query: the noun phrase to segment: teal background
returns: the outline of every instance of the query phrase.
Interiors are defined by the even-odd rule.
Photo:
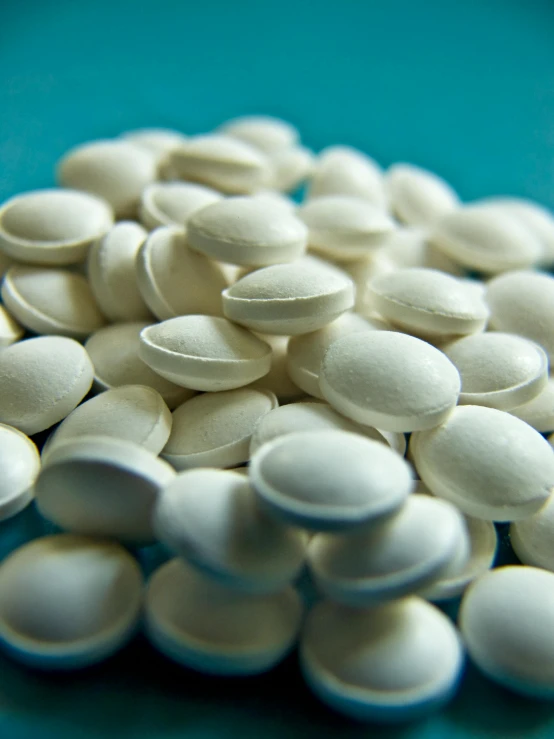
[[[496,193],[523,195],[554,207],[554,3],[547,0],[409,0],[310,2],[300,0],[174,1],[86,0],[0,0],[0,200],[23,190],[52,185],[54,162],[68,147],[88,139],[115,135],[123,130],[143,126],[170,126],[188,133],[204,132],[235,115],[260,112],[284,116],[300,126],[306,144],[317,149],[331,143],[348,143],[363,148],[385,165],[402,159],[432,168],[451,180],[465,200]],[[294,656],[268,677],[235,681],[208,679],[174,667],[139,640],[103,666],[65,677],[31,673],[0,656],[0,739],[213,739],[255,739],[392,737],[396,739],[553,739],[554,708],[505,693],[469,667],[462,692],[447,709],[423,722],[403,728],[377,729],[350,724],[318,705],[299,679]],[[32,507],[12,521],[0,525],[0,556],[44,530]],[[500,562],[512,559],[504,529]],[[142,552],[147,570],[158,555]]]

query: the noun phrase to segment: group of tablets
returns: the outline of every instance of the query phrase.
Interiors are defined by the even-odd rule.
[[[57,165],[59,187],[15,196],[0,206],[0,519],[12,518],[34,499],[40,514],[64,533],[45,536],[15,551],[0,565],[0,643],[16,658],[32,666],[64,670],[96,663],[123,647],[141,624],[155,648],[187,667],[213,674],[255,674],[272,668],[297,645],[305,681],[326,704],[351,717],[380,721],[413,718],[452,698],[462,679],[465,651],[494,680],[524,694],[554,698],[554,649],[549,630],[554,614],[554,450],[543,434],[554,431],[554,383],[549,377],[554,335],[554,216],[535,202],[499,197],[465,205],[444,179],[410,164],[396,164],[385,171],[364,153],[345,146],[333,146],[316,155],[301,145],[296,128],[276,118],[251,117],[232,120],[211,134],[190,137],[168,130],[143,130],[73,148]],[[145,586],[133,551],[159,541],[173,557],[155,571]],[[523,565],[493,569],[498,542],[494,522],[510,522],[513,546]],[[462,596],[458,628],[434,603]],[[320,594],[310,609],[298,585],[307,574]],[[303,184],[306,196],[300,205],[287,195]],[[40,453],[30,436],[50,431]]]

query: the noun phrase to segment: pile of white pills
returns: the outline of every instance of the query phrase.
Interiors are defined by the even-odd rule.
[[[305,683],[328,707],[357,720],[383,722],[413,719],[445,705],[462,685],[465,654],[491,679],[526,696],[554,698],[554,653],[550,631],[554,612],[554,384],[549,365],[554,355],[554,277],[542,269],[554,264],[554,215],[539,204],[504,196],[465,204],[448,181],[414,164],[397,163],[384,170],[371,156],[348,146],[331,146],[316,154],[302,144],[299,131],[286,121],[266,116],[242,116],[200,136],[167,129],[138,129],[111,140],[90,141],[69,151],[56,166],[57,187],[15,195],[0,206],[0,523],[32,505],[44,521],[44,536],[14,551],[0,565],[0,647],[25,664],[46,669],[77,669],[101,661],[120,649],[141,627],[154,648],[183,667],[215,675],[252,675],[270,670],[296,649]],[[155,542],[169,558],[144,584],[134,552]],[[494,569],[498,545],[496,524],[508,523],[518,566]],[[462,598],[457,625],[437,605]],[[318,591],[314,606],[302,587],[307,580]]]

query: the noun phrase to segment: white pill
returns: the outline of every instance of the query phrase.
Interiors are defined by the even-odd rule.
[[[153,154],[160,159],[166,155],[172,150],[186,141],[187,137],[179,131],[163,128],[143,128],[125,132],[121,137],[135,145],[145,149]]]
[[[379,207],[386,208],[387,198],[384,187],[383,174],[379,165],[372,159],[358,150],[345,146],[333,146],[323,150],[316,162],[315,167],[308,190],[309,199],[330,195],[344,195],[360,197]]]
[[[411,333],[434,337],[450,335],[474,333],[483,330],[490,314],[483,297],[477,296],[474,290],[470,289],[464,281],[434,269],[418,268],[407,268],[376,277],[369,285],[369,298],[373,307],[388,321]]]
[[[150,324],[134,322],[114,325],[103,328],[91,335],[84,345],[94,367],[94,384],[97,392],[126,385],[145,385],[157,391],[171,409],[193,396],[195,392],[179,386],[160,376],[139,358],[140,340],[140,332]]]
[[[456,209],[459,205],[459,198],[453,189],[444,179],[429,171],[410,164],[398,163],[388,169],[386,175],[386,186],[390,201],[391,208],[400,220],[411,226],[418,226],[429,227],[440,217]]]
[[[320,699],[336,711],[358,720],[388,722],[415,719],[446,704],[454,695],[459,685],[464,663],[463,646],[458,633],[447,616],[430,604],[417,597],[409,597],[380,607],[365,609],[351,609],[327,600],[317,604],[308,616],[301,639],[300,654],[302,671],[309,686]]]
[[[201,391],[223,391],[245,386],[268,373],[271,366],[271,347],[253,334],[223,318],[199,315],[189,315],[170,319],[143,329],[140,336],[140,356],[151,368],[163,377],[179,385]]]
[[[302,602],[294,589],[288,588],[278,593],[267,595],[241,594],[208,579],[179,559],[173,559],[155,572],[148,584],[145,607],[146,634],[153,645],[168,657],[178,663],[203,673],[221,675],[245,675],[262,673],[271,669],[289,653],[296,643],[303,613]]]
[[[554,430],[554,378],[550,377],[544,389],[534,398],[528,402],[511,409],[510,413],[524,421],[541,433],[548,432]]]
[[[290,148],[296,145],[299,139],[299,133],[296,128],[286,121],[270,116],[243,116],[226,122],[218,129],[224,134],[242,140],[266,153],[270,153],[281,150]]]
[[[272,187],[281,192],[291,192],[300,186],[310,175],[313,171],[314,167],[315,159],[313,152],[301,146],[295,146],[290,148],[279,150],[270,154],[270,164],[272,173],[270,183]]]
[[[40,469],[40,457],[36,445],[27,436],[17,429],[11,426],[0,424],[0,468],[2,472],[0,479],[0,521],[3,521],[15,515],[25,508],[31,501],[34,495],[33,486]]]
[[[208,135],[192,137],[170,153],[169,164],[178,179],[199,182],[222,192],[233,194],[243,194],[253,192],[270,183],[271,171],[269,159],[258,149],[247,143],[227,135]]]
[[[304,565],[308,535],[298,529],[292,529],[274,520],[261,510],[253,490],[243,475],[228,470],[198,469],[181,473],[161,492],[154,513],[154,530],[158,539],[173,551],[209,577],[239,591],[261,594],[280,591],[296,578]]]
[[[552,497],[539,510],[527,519],[512,523],[510,527],[510,540],[513,548],[520,561],[524,564],[554,571],[554,498]]]
[[[383,444],[357,434],[336,430],[289,433],[265,444],[254,453],[250,465],[250,479],[261,500],[273,514],[294,525],[315,530],[342,530],[386,516],[401,506],[414,485],[410,466],[400,455]]]
[[[90,244],[109,230],[113,223],[113,211],[106,201],[89,194],[70,190],[54,189],[45,189],[26,193],[7,200],[0,209],[0,250],[19,261],[36,264],[51,265],[64,265],[82,262],[85,258]]]
[[[6,309],[3,305],[0,305],[0,349],[8,346],[17,342],[23,338],[25,331],[24,329]]]
[[[523,336],[541,345],[548,355],[552,363],[554,359],[554,277],[548,274],[530,271],[515,271],[495,278],[487,284],[486,298],[491,312],[490,326],[494,329]]]
[[[90,142],[71,149],[59,162],[57,174],[59,182],[63,186],[85,191],[104,198],[112,207],[118,218],[135,216],[142,192],[145,188],[157,179],[157,159],[151,152],[127,141],[120,139]]]
[[[328,324],[354,306],[354,287],[352,281],[343,272],[308,257],[293,263],[276,265],[258,270],[238,280],[235,284],[223,291],[223,309],[226,317],[255,331],[272,334],[297,335],[314,331]]]
[[[212,258],[232,264],[262,266],[292,261],[303,255],[307,244],[307,228],[296,216],[293,212],[284,209],[282,205],[262,197],[235,197],[216,202],[194,213],[187,223],[188,242],[192,248]]]
[[[245,388],[224,392],[203,394],[185,402],[174,411],[172,431],[162,455],[177,471],[199,467],[231,468],[248,462],[251,437],[260,420],[277,406],[277,400],[274,395],[266,391]]]
[[[468,515],[487,520],[504,521],[520,520],[529,517],[545,503],[554,488],[554,450],[540,434],[524,422],[505,412],[480,406],[459,406],[440,427],[413,434],[410,441],[410,451],[421,479],[434,494],[451,501]]]
[[[189,217],[196,211],[222,199],[221,195],[213,189],[198,184],[181,182],[158,182],[148,186],[142,193],[139,211],[140,220],[146,228],[153,229],[159,226],[176,226],[180,228],[184,227]]]
[[[459,615],[459,625],[470,656],[480,669],[489,677],[507,688],[527,696],[551,699],[554,695],[554,644],[551,637],[552,625],[554,617],[554,574],[534,567],[509,566],[496,569],[480,577],[469,587],[464,596]]]
[[[82,404],[69,414],[48,440],[43,449],[42,456],[44,461],[48,454],[61,443],[84,436],[104,436],[136,443],[156,455],[161,452],[170,435],[172,420],[171,414],[161,395],[152,388],[139,385],[128,385],[106,391]]]
[[[37,507],[43,516],[64,529],[80,534],[113,538],[139,543],[151,541],[154,537],[152,529],[152,516],[156,500],[161,489],[173,479],[175,473],[171,466],[138,444],[104,436],[82,436],[56,445],[48,454],[35,485]]]
[[[492,332],[487,332],[463,338],[442,347],[442,350],[457,368],[461,376],[462,384],[459,403],[469,405],[481,405],[508,411],[537,397],[548,384],[548,359],[542,348],[537,344],[516,335]]]
[[[101,310],[110,321],[118,322],[147,320],[153,317],[139,290],[136,263],[137,254],[142,244],[147,239],[147,233],[139,224],[132,222],[119,222],[104,237],[96,242],[89,251],[88,262],[88,277],[92,291]]]
[[[398,268],[404,268],[419,267],[431,269],[457,276],[463,276],[466,272],[457,262],[436,248],[428,239],[428,230],[419,228],[399,226],[387,236],[383,246],[384,254]]]
[[[460,208],[445,215],[435,223],[431,236],[431,241],[438,249],[466,267],[490,273],[496,273],[528,266],[538,262],[543,253],[542,246],[534,234],[516,218],[495,208],[476,205]]]
[[[142,601],[142,576],[138,565],[131,555],[117,543],[100,541],[72,535],[56,535],[35,540],[12,553],[0,566],[0,641],[13,657],[30,666],[48,669],[77,669],[101,662],[122,648],[135,633],[139,619]]]
[[[447,418],[456,404],[460,390],[460,377],[458,371],[443,353],[424,341],[404,334],[386,331],[373,331],[348,335],[335,341],[325,354],[320,371],[320,388],[325,399],[337,410],[353,420],[385,430],[405,432],[434,427]]]
[[[93,377],[93,366],[84,348],[71,338],[49,336],[25,340],[0,350],[0,422],[13,426],[30,436],[44,430],[66,417],[78,404],[90,389]]]
[[[61,269],[17,265],[10,268],[2,283],[1,296],[5,305],[21,324],[36,334],[56,335],[67,336],[78,339],[83,339],[106,324],[106,320],[97,304],[87,279],[82,275]]]
[[[261,378],[255,381],[249,385],[250,388],[261,389],[265,389],[273,393],[277,398],[280,403],[287,403],[295,401],[304,396],[303,390],[296,385],[290,377],[287,371],[287,349],[289,340],[288,337],[282,336],[259,334],[258,337],[270,346],[272,351],[271,358],[271,367],[268,373]]]

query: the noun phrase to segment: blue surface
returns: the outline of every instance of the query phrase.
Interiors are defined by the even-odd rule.
[[[55,161],[69,147],[87,139],[115,135],[127,128],[156,125],[176,127],[190,133],[206,131],[233,115],[262,112],[287,117],[300,127],[306,144],[315,148],[338,142],[361,146],[385,165],[402,159],[435,169],[453,182],[465,200],[494,193],[524,195],[554,207],[554,3],[550,0],[411,0],[318,2],[246,0],[204,0],[195,4],[186,1],[74,0],[4,0],[0,7],[0,200],[22,190],[51,185]],[[553,739],[554,708],[509,695],[469,668],[463,690],[450,707],[420,724],[396,729],[370,729],[349,724],[319,706],[300,681],[293,657],[273,674],[253,680],[209,680],[171,666],[139,640],[117,658],[89,672],[62,677],[33,674],[0,657],[0,739],[174,739],[248,739],[393,737],[397,739]],[[42,525],[31,509],[0,528],[0,554],[42,531]],[[501,557],[512,556],[505,545]]]

